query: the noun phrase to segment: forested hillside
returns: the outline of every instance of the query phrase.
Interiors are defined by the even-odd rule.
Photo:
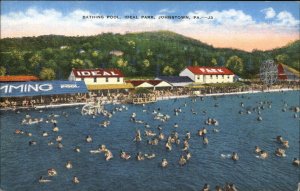
[[[120,68],[126,76],[145,76],[168,75],[178,75],[180,71],[189,65],[210,66],[227,66],[237,74],[243,77],[254,77],[259,71],[260,63],[267,59],[273,59],[277,62],[286,64],[294,68],[299,70],[299,52],[300,42],[299,40],[284,47],[268,51],[262,51],[254,50],[252,53],[228,48],[224,49],[216,48],[196,40],[168,31],[159,31],[157,32],[129,33],[124,35],[119,34],[107,33],[91,36],[84,37],[82,36],[72,37],[53,35],[34,37],[12,38],[0,39],[0,50],[1,54],[0,71],[1,75],[9,75],[32,74],[39,76],[43,79],[66,79],[72,68]]]

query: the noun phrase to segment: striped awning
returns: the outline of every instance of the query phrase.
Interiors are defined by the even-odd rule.
[[[103,84],[91,85],[87,85],[87,89],[90,90],[101,90],[116,89],[131,89],[135,87],[130,83],[126,83],[124,84],[105,84],[101,85]]]
[[[190,83],[192,84],[188,84],[188,85],[184,87],[195,88],[205,88],[206,86],[202,84],[196,83]]]

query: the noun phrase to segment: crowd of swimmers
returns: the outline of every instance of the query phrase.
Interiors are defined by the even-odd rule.
[[[136,129],[134,138],[132,140],[136,145],[145,140],[148,145],[157,145],[161,142],[163,142],[164,147],[167,152],[171,152],[175,144],[178,148],[182,144],[180,157],[178,159],[178,165],[184,166],[191,160],[192,154],[189,149],[190,149],[191,132],[186,131],[182,138],[176,130],[181,127],[177,122],[172,126],[172,130],[168,136],[163,133],[163,128],[160,124],[156,127],[157,131],[151,130],[151,125],[142,120],[139,120],[139,115],[133,112],[130,116],[129,120],[133,123],[144,125],[144,134],[140,129]],[[59,116],[52,113],[46,118],[32,118],[28,113],[22,121],[22,125],[28,125],[45,122],[52,124],[52,131],[55,133],[59,132],[57,117]],[[202,127],[198,130],[197,135],[202,138],[202,142],[205,146],[209,144],[207,127],[209,126],[213,126],[212,132],[217,133],[221,131],[218,128],[219,124],[219,120],[209,117],[203,122],[206,126]],[[120,150],[119,155],[120,159],[125,160],[134,159],[138,161],[142,161],[146,159],[152,159],[158,156],[154,153],[144,153],[140,151],[136,153],[135,157],[131,156],[130,152],[124,150]],[[280,157],[285,157],[285,150],[289,148],[289,141],[285,139],[280,135],[275,138],[278,145],[278,147],[275,151],[275,156]],[[114,158],[112,151],[107,148],[103,143],[98,148],[90,151],[91,154],[103,153],[106,161],[109,161]],[[42,183],[52,182],[51,177],[59,175],[55,168],[49,168],[46,175],[41,175],[38,182]],[[158,120],[162,122],[166,122],[170,119],[169,115],[165,114],[158,108],[151,112],[154,120]],[[259,102],[257,107],[254,107],[251,111],[257,112],[260,116],[260,112],[266,108],[271,108],[271,102],[264,101],[266,102]],[[255,146],[254,151],[262,159],[268,158],[269,153],[258,146]],[[214,188],[219,191],[223,190],[228,191],[233,191],[237,190],[236,185],[226,183],[225,187],[217,186]],[[63,139],[62,135],[57,134],[56,139],[56,144],[58,149],[62,149],[63,147],[62,141]],[[124,110],[127,108],[125,107],[117,107],[111,112],[106,111],[110,114],[108,115],[102,113],[105,117],[110,118],[115,112]],[[162,157],[159,167],[166,168],[169,166],[169,162],[166,157]],[[241,160],[239,154],[234,150],[230,156],[233,161]],[[14,132],[17,134],[23,134],[32,137],[31,133],[18,129]],[[111,124],[109,120],[105,120],[98,125],[103,127],[107,127]],[[72,161],[68,160],[65,165],[65,169],[72,169],[73,167]],[[182,112],[181,107],[173,109],[175,116],[180,115]],[[94,141],[91,135],[87,135],[85,138],[86,143],[90,143]],[[80,183],[78,176],[73,176],[71,181],[75,184]],[[300,162],[298,158],[294,158],[292,164],[296,166],[300,166]],[[44,130],[40,136],[47,137],[50,133]],[[30,140],[28,144],[32,146],[38,143],[34,140]],[[205,184],[202,190],[208,191],[210,188],[208,184]],[[299,106],[292,109],[296,113],[300,112]],[[76,146],[74,149],[75,152],[80,152],[80,147]],[[240,103],[240,108],[245,109],[246,108],[244,103]],[[50,146],[55,144],[54,140],[47,143]],[[246,113],[251,115],[251,113],[241,110],[240,114]],[[61,116],[68,117],[67,113],[63,112]],[[191,109],[191,114],[197,115],[193,109]],[[147,112],[145,109],[140,113]],[[202,113],[206,115],[205,109]],[[219,107],[216,103],[214,107]],[[190,101],[195,102],[194,98]],[[187,107],[186,103],[182,106]],[[39,112],[43,112],[41,109]]]

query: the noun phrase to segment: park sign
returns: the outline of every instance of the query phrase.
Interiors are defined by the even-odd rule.
[[[84,82],[80,81],[38,81],[34,82],[28,82],[6,83],[0,83],[0,97],[22,97],[31,96],[50,95],[67,94],[86,93],[88,92],[87,88]]]

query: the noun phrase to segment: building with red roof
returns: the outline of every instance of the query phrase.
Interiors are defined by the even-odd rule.
[[[38,77],[30,75],[20,75],[16,76],[0,76],[0,83],[9,82],[21,82],[34,81],[38,81],[39,79]]]
[[[204,83],[202,84],[209,83],[230,83],[234,82],[234,76],[235,74],[227,68],[225,67],[212,67],[194,66],[190,66],[186,68],[181,72],[180,72],[179,76],[186,76],[190,78],[192,80],[197,83]]]
[[[120,70],[116,69],[100,69],[96,68],[98,69],[72,69],[71,73],[68,79],[70,80],[68,81],[83,81],[87,84],[85,85],[97,85],[104,84],[102,85],[109,84],[124,84],[124,76],[122,72]]]

